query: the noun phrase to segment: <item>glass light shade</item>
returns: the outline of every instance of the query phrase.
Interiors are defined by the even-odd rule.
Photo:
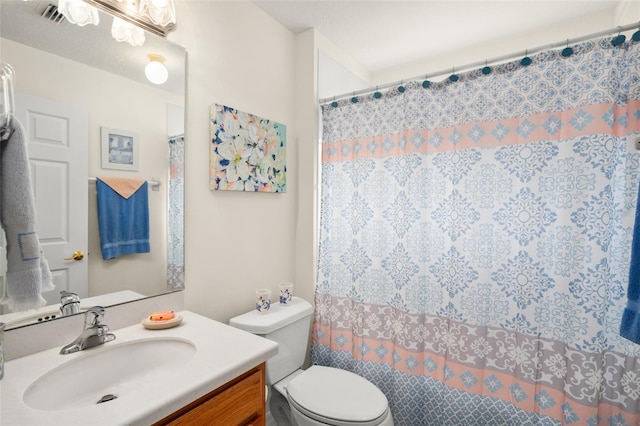
[[[84,26],[88,24],[98,25],[99,21],[99,14],[97,9],[81,0],[58,0],[58,9],[65,17],[70,22],[80,26]]]
[[[162,84],[166,82],[168,78],[168,71],[166,67],[163,62],[164,60],[163,56],[150,54],[149,56],[150,62],[146,65],[145,70],[145,74],[148,80],[153,83],[158,85]]]
[[[155,24],[162,26],[166,26],[171,23],[176,24],[176,15],[173,0],[141,0],[140,2],[139,11],[150,18]]]
[[[145,37],[144,30],[119,18],[114,17],[112,27],[112,35],[117,41],[121,42],[125,41],[134,46],[142,46],[145,41]]]

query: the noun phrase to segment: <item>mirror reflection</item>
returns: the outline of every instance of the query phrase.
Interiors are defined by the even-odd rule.
[[[147,32],[143,46],[136,47],[116,41],[111,35],[112,19],[101,12],[100,24],[80,27],[55,17],[55,1],[0,1],[0,61],[10,64],[15,72],[15,114],[29,134],[28,145],[37,212],[37,231],[57,289],[42,294],[49,304],[45,308],[23,312],[8,312],[6,305],[0,306],[0,322],[6,322],[8,329],[60,317],[61,291],[78,294],[80,310],[95,305],[107,306],[184,288],[183,211],[184,121],[185,71],[186,54],[183,48]],[[104,261],[102,254],[97,211],[96,177],[134,179],[159,183],[148,190],[149,253],[128,254]],[[110,150],[114,150],[115,139],[134,135],[136,167],[117,167],[128,162],[112,156],[113,164],[104,161]],[[150,61],[149,55],[161,56],[168,71],[168,80],[160,85],[151,83],[145,75],[145,67]],[[4,291],[6,260],[4,244],[0,244],[0,290]],[[69,151],[69,160],[57,157],[63,149]],[[110,129],[116,136],[104,137],[104,129]]]

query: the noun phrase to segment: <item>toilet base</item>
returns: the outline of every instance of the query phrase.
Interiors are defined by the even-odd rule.
[[[268,401],[269,410],[277,426],[297,426],[293,419],[291,408],[285,396],[275,389],[271,389]]]
[[[267,402],[271,413],[278,426],[297,426],[292,416],[291,409],[286,396],[286,387],[291,380],[305,371],[301,369],[298,369],[278,382],[272,385],[269,389],[269,398]]]

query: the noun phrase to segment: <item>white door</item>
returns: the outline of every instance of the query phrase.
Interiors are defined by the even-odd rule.
[[[15,98],[16,115],[24,127],[27,141],[37,214],[36,230],[51,271],[56,290],[42,294],[49,304],[60,302],[59,291],[64,290],[76,293],[81,297],[88,297],[88,261],[86,257],[88,245],[88,145],[89,137],[88,111],[80,107],[24,94],[16,93]],[[77,250],[86,256],[81,260],[70,259]]]

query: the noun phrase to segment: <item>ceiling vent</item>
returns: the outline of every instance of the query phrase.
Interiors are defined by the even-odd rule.
[[[62,23],[65,19],[64,15],[59,12],[57,6],[50,3],[44,10],[40,16],[44,18],[50,22],[57,24]]]

